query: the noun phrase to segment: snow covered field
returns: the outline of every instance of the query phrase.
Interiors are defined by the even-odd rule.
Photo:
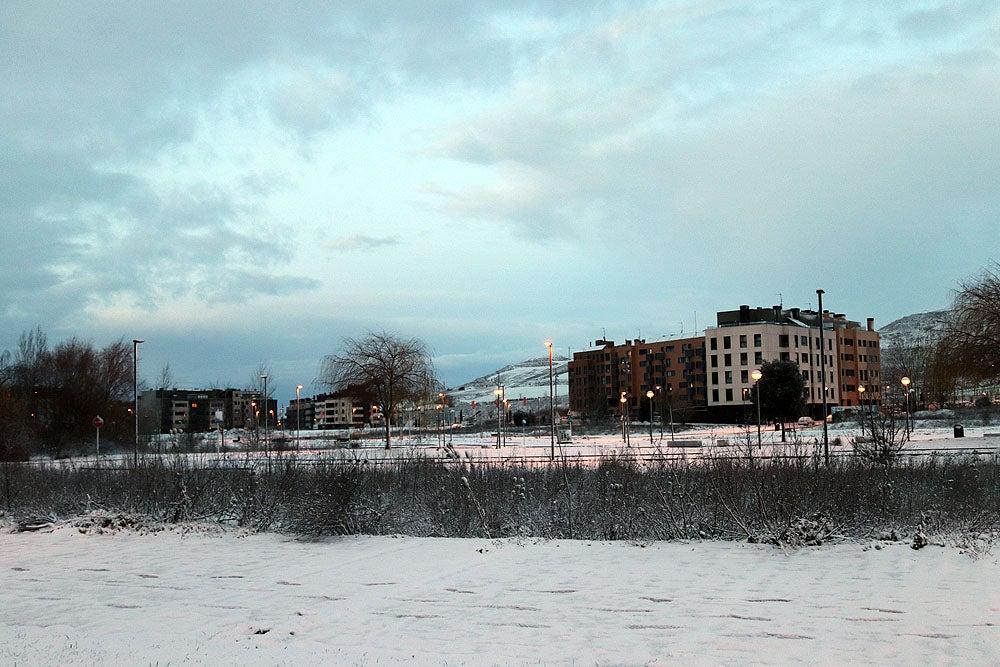
[[[552,445],[550,434],[544,427],[534,430],[513,427],[506,432],[502,447],[496,448],[496,427],[492,430],[468,434],[429,431],[413,436],[404,431],[394,434],[392,452],[386,452],[380,431],[371,431],[352,448],[336,442],[334,433],[303,431],[299,441],[302,451],[283,455],[379,459],[415,456],[448,458],[456,453],[474,460],[496,458],[547,461]],[[637,424],[631,430],[627,447],[620,433],[597,435],[574,434],[571,441],[559,443],[556,448],[557,456],[580,457],[599,457],[624,453],[644,457],[679,457],[695,460],[704,456],[738,456],[746,443],[757,445],[757,429],[728,425],[697,425],[677,431],[672,440],[668,429],[661,436],[659,424],[654,425],[651,439],[647,425]],[[1000,426],[964,426],[965,437],[955,439],[952,422],[943,420],[917,421],[911,439],[904,451],[914,454],[925,454],[932,451],[949,452],[1000,452]],[[781,434],[767,425],[761,431],[762,449],[753,451],[755,455],[810,455],[818,452],[823,440],[822,424],[787,431],[787,442],[781,443]],[[827,425],[832,454],[852,452],[851,438],[861,434],[857,423],[846,422]],[[442,444],[448,444],[450,451],[443,450]],[[294,432],[287,437],[294,442]],[[230,452],[229,457],[241,455]]]
[[[59,525],[48,531],[0,534],[0,665],[242,664],[586,664],[609,665],[670,664],[1000,664],[1000,545],[993,547],[996,536],[959,547],[952,539],[914,551],[906,534],[897,542],[840,543],[795,550],[733,542],[657,543],[385,537],[354,537],[307,541],[274,534],[250,535],[205,524],[164,527],[137,523],[126,530],[99,529],[85,519]],[[496,451],[485,437],[454,435],[447,450],[428,437],[399,444],[390,455],[537,456],[548,454],[549,438],[525,434]],[[968,448],[997,455],[996,427],[966,427],[964,438],[954,438],[949,424],[920,424],[909,448],[944,451]],[[691,457],[739,451],[717,441],[746,439],[746,430],[715,426],[685,432],[677,437],[704,440],[705,448],[682,448]],[[570,457],[623,452],[621,436],[576,437],[563,451]],[[655,430],[653,443],[638,428],[631,436],[632,451],[643,455],[671,449]],[[338,449],[344,456],[383,457],[386,451],[373,439],[359,449]],[[809,449],[822,439],[821,425],[798,433]],[[829,436],[847,441],[857,427],[835,424]],[[782,451],[775,432],[763,432],[764,450]]]
[[[303,542],[272,534],[243,536],[208,531],[98,534],[73,526],[47,532],[0,535],[0,663],[15,665],[207,664],[211,665],[538,664],[640,665],[645,664],[996,664],[1000,659],[1000,566],[994,553],[973,558],[954,547],[930,546],[916,552],[905,544],[832,545],[786,552],[770,546],[717,542],[635,544],[631,543],[368,537]]]

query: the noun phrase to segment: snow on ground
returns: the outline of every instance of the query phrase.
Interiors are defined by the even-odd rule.
[[[629,543],[377,537],[356,537],[307,542],[271,534],[249,535],[167,531],[148,534],[82,534],[79,528],[63,527],[48,533],[0,534],[0,663],[21,665],[198,664],[218,665],[529,664],[641,665],[646,664],[997,664],[1000,659],[1000,564],[993,553],[975,559],[953,547],[930,546],[916,552],[905,544],[824,546],[785,552],[770,546],[717,542],[633,544]]]

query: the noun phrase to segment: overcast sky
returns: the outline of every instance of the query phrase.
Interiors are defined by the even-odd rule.
[[[751,306],[816,307],[816,288],[825,289],[824,307],[881,326],[903,315],[948,307],[955,287],[1000,255],[1000,11],[996,2],[476,2],[206,2],[59,2],[0,3],[0,220],[3,242],[0,349],[15,349],[20,332],[40,326],[53,344],[75,335],[98,345],[141,337],[140,376],[153,385],[168,363],[178,386],[245,386],[264,363],[282,400],[301,382],[311,392],[322,356],[337,350],[343,337],[382,329],[427,343],[442,378],[450,387],[510,363],[547,354],[542,341],[551,337],[560,355],[589,347],[595,339],[658,338],[705,329],[719,310]]]

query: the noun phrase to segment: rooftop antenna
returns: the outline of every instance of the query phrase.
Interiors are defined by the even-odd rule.
[[[783,295],[780,291],[778,294],[779,298],[779,305],[782,309],[783,307]]]

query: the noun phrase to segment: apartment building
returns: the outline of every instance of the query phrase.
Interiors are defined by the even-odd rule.
[[[624,411],[632,419],[648,419],[651,402],[654,415],[674,413],[678,419],[693,420],[704,414],[706,406],[705,365],[705,339],[700,336],[650,342],[641,339],[627,340],[620,346],[609,340],[594,341],[594,349],[576,352],[568,365],[570,409],[575,419],[601,419],[611,417],[620,418]],[[654,393],[652,400],[646,395],[650,390]]]
[[[334,394],[323,394],[312,399],[312,408],[314,417],[313,428],[320,429],[331,429],[358,428],[364,425],[368,417],[365,403],[358,398]]]
[[[752,308],[744,305],[738,310],[717,312],[717,327],[706,329],[708,406],[713,418],[722,421],[742,421],[751,403],[752,373],[766,361],[789,360],[798,363],[805,385],[805,397],[808,415],[822,419],[824,384],[827,406],[858,405],[862,399],[857,387],[865,385],[873,393],[864,400],[877,400],[880,372],[879,337],[872,318],[868,318],[866,328],[844,316],[826,311],[821,315],[815,311],[777,306],[769,308]],[[821,316],[823,324],[822,336],[820,332]]]
[[[264,423],[265,405],[260,392],[231,389],[158,389],[143,391],[139,398],[140,430],[145,433],[202,432],[217,428],[220,424],[225,428],[248,428]],[[266,409],[269,424],[276,425],[277,401],[268,398]]]

